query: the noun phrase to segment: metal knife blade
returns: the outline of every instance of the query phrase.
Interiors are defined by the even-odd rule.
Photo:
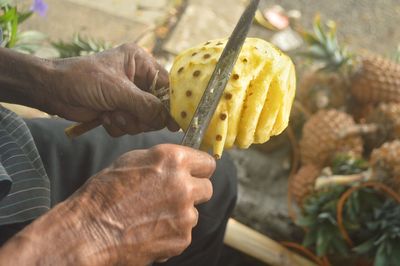
[[[230,37],[218,61],[209,81],[187,130],[181,143],[183,145],[198,149],[200,146],[206,131],[220,100],[226,86],[228,82],[233,68],[236,62],[251,25],[260,0],[251,0],[250,4],[249,4],[241,16]]]

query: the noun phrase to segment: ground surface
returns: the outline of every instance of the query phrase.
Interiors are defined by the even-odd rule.
[[[54,0],[45,0],[49,5],[49,11],[46,18],[37,17],[29,21],[24,27],[45,32],[54,40],[69,40],[75,32],[79,32],[89,36],[102,39],[115,44],[132,41],[150,31],[169,14],[168,4],[178,1],[162,0]],[[291,227],[287,214],[286,192],[289,163],[289,149],[282,148],[273,153],[265,154],[253,149],[242,151],[230,151],[237,165],[240,180],[239,199],[234,218],[275,238],[282,239],[292,238],[296,233]],[[337,0],[333,1],[323,0],[281,0],[277,1],[261,0],[261,9],[274,4],[282,5],[286,9],[299,9],[302,13],[301,23],[309,27],[315,13],[319,12],[323,17],[337,20],[341,38],[357,49],[365,48],[387,55],[392,54],[400,42],[400,31],[396,30],[400,22],[400,2],[396,0]],[[173,53],[200,42],[219,37],[227,36],[231,31],[244,6],[244,0],[188,0],[185,11],[175,29],[162,46],[164,50]],[[257,265],[255,261],[234,255],[228,250],[222,265]],[[250,35],[268,39],[274,34],[254,24]],[[31,1],[23,0],[25,4]]]

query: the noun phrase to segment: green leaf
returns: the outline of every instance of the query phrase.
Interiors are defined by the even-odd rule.
[[[11,26],[10,39],[7,45],[8,48],[12,48],[15,45],[16,41],[18,26],[18,17],[17,12],[15,7],[9,10],[13,10],[13,11],[15,14],[11,22]]]
[[[29,54],[33,54],[41,48],[41,45],[35,44],[16,44],[12,49],[19,52]]]
[[[16,8],[11,8],[4,12],[5,13],[1,16],[0,17],[0,23],[4,23],[11,22],[15,19],[17,15]]]
[[[301,216],[297,219],[296,224],[303,227],[307,227],[312,226],[315,222],[316,219],[311,216]]]
[[[375,240],[377,240],[373,238],[353,248],[353,252],[354,251],[359,254],[364,255],[371,251],[371,250],[375,248]]]
[[[20,24],[22,23],[32,16],[33,12],[31,11],[28,12],[18,13],[19,18],[18,20]]]
[[[26,31],[18,33],[17,38],[17,43],[20,44],[38,43],[43,41],[47,38],[46,34],[36,31]]]
[[[316,250],[316,251],[317,256],[322,256],[326,255],[328,249],[332,238],[332,236],[329,232],[329,230],[325,227],[324,227],[320,229],[317,235]]]
[[[333,250],[334,250],[340,254],[344,256],[345,256],[349,254],[349,250],[347,244],[346,244],[341,236],[337,236],[339,237],[334,237],[331,242],[332,244]]]
[[[325,43],[326,41],[326,37],[323,29],[321,23],[320,16],[316,16],[314,19],[313,28],[315,36],[319,41],[321,43]]]
[[[11,0],[0,0],[0,7],[5,7],[3,6],[10,5],[11,4]]]
[[[310,231],[306,232],[305,237],[303,241],[303,246],[308,247],[310,247],[316,243],[317,233],[317,231],[315,230],[308,230]]]
[[[389,266],[387,256],[385,251],[385,247],[384,245],[380,245],[377,251],[374,261],[374,266]]]

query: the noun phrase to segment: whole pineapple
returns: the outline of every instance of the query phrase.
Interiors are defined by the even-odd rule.
[[[343,109],[348,97],[347,90],[348,92],[348,85],[339,73],[328,71],[320,71],[318,69],[314,70],[308,71],[302,75],[299,86],[298,97],[299,100],[302,104],[309,112],[314,113],[321,109],[335,108],[339,109]]]
[[[385,142],[400,138],[400,103],[381,103],[373,109],[367,117],[366,120],[367,123],[377,125],[378,130],[373,134],[367,134],[365,137],[366,142],[366,146],[368,150],[381,146]]]
[[[358,101],[363,104],[375,104],[381,102],[400,102],[400,64],[397,63],[376,55],[370,54],[365,54],[356,60],[356,63],[353,69],[351,84],[351,90],[354,97]]]
[[[318,166],[323,167],[329,164],[334,156],[339,153],[351,153],[355,155],[361,155],[363,151],[363,142],[360,136],[352,134],[348,135],[343,135],[343,132],[356,125],[352,117],[346,113],[333,109],[331,110],[321,110],[312,116],[310,118],[304,125],[302,137],[300,141],[300,150],[301,160],[303,164],[314,164]]]
[[[398,191],[400,191],[400,140],[393,140],[395,141],[385,143],[380,147],[374,150],[373,151],[370,158],[370,163],[372,167],[374,177],[381,180]]]
[[[359,108],[364,108],[364,105],[382,102],[400,102],[400,65],[382,57],[368,53],[363,53],[359,55],[353,55],[347,52],[346,49],[339,44],[336,34],[336,26],[334,22],[327,23],[328,30],[324,29],[318,16],[314,20],[314,33],[303,32],[304,39],[309,46],[305,55],[321,65],[320,69],[324,71],[330,71],[339,74],[344,80],[345,84],[349,84],[350,92],[345,92],[349,95],[351,94],[356,102],[353,101],[348,108],[357,113]],[[347,90],[347,86],[341,89]]]
[[[313,193],[315,181],[321,172],[320,168],[312,164],[308,164],[301,167],[297,173],[293,177],[289,182],[289,191],[292,196],[299,206],[301,206],[304,199],[309,195]]]

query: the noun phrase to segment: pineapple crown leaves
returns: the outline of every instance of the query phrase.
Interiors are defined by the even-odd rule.
[[[79,35],[80,34],[75,34],[72,41],[68,42],[60,41],[56,42],[52,42],[52,45],[59,53],[60,58],[76,57],[79,56],[91,54],[101,52],[109,48],[111,48],[111,44],[101,41],[96,41],[90,38],[86,38]]]
[[[328,21],[324,26],[321,22],[321,19],[319,15],[316,15],[314,19],[312,32],[300,31],[300,35],[301,34],[306,44],[308,44],[307,50],[299,54],[311,59],[316,62],[323,64],[319,70],[330,71],[335,71],[341,69],[343,66],[352,64],[351,63],[352,56],[345,47],[340,45],[337,36],[337,29],[335,21]]]
[[[347,245],[341,236],[337,226],[336,215],[336,207],[337,201],[342,193],[347,189],[343,186],[336,186],[317,193],[307,198],[303,206],[303,212],[296,223],[308,229],[302,244],[306,247],[315,247],[317,256],[323,256],[329,253],[335,253],[337,252],[343,255],[347,255],[349,252]]]
[[[369,220],[365,222],[366,228],[369,232],[369,238],[353,249],[358,254],[367,254],[372,257],[374,257],[374,266],[395,265],[400,261],[400,205],[392,199],[388,198],[381,206],[375,207]]]
[[[297,224],[307,228],[306,234],[303,242],[303,246],[315,248],[317,256],[322,256],[328,254],[336,254],[349,255],[351,251],[341,235],[337,225],[337,218],[336,208],[341,195],[351,186],[336,185],[320,191],[307,198],[303,206],[303,211],[297,222]],[[347,231],[352,235],[364,240],[371,238],[372,227],[368,228],[365,221],[372,221],[372,215],[376,215],[375,210],[381,207],[385,199],[382,195],[370,188],[361,188],[350,195],[344,206],[343,214],[344,220],[344,225]],[[368,231],[365,237],[365,230]]]
[[[331,166],[332,172],[335,175],[348,175],[357,174],[367,170],[369,166],[368,162],[362,158],[358,157],[353,156],[355,155],[349,154],[337,154],[333,159]]]

